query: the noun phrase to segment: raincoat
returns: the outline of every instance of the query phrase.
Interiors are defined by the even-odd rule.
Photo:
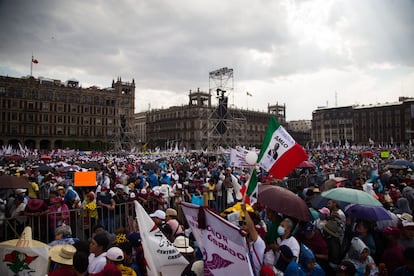
[[[357,271],[356,275],[360,276],[367,275],[375,275],[378,273],[378,269],[373,258],[369,255],[370,253],[369,249],[362,240],[356,237],[354,237],[351,241],[351,245],[349,250],[347,254],[347,258],[354,264],[357,270]],[[364,249],[368,249],[368,256],[363,261],[360,257]],[[369,274],[365,274],[368,265],[372,266],[371,267]]]
[[[316,263],[316,259],[314,254],[310,248],[303,244],[301,244],[301,248],[299,258],[299,264],[302,269],[306,274],[306,275],[317,276],[324,276],[325,272],[324,271],[320,265]],[[315,263],[313,269],[309,269],[308,266],[309,262],[313,260]]]

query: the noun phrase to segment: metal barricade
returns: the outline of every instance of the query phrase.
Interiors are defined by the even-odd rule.
[[[115,210],[109,211],[101,207],[97,207],[98,215],[98,219],[94,219],[87,215],[87,212],[82,209],[69,209],[66,223],[71,226],[72,236],[85,241],[91,237],[94,227],[99,224],[103,226],[107,230],[113,234],[118,228],[125,227],[130,231],[132,231],[133,221],[135,217],[135,209],[134,202],[126,202],[128,203],[117,204]],[[24,228],[29,225],[32,229],[33,239],[48,243],[54,240],[54,231],[56,227],[60,226],[60,218],[62,214],[61,212],[52,212],[44,215],[28,214],[19,217],[22,223],[15,219],[5,219],[5,222],[0,230],[0,241],[2,241],[19,238]]]

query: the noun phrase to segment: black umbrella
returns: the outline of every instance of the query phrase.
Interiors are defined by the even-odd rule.
[[[84,163],[80,165],[82,168],[91,169],[91,168],[94,169],[98,169],[102,166],[97,162],[93,161],[85,163]]]
[[[41,173],[47,173],[53,171],[53,168],[49,166],[43,164],[38,167],[38,171]]]
[[[409,168],[414,169],[414,165],[411,161],[403,159],[398,159],[391,162],[391,163],[387,165],[388,168],[395,169],[405,169]]]

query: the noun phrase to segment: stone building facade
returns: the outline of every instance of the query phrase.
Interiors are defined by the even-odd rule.
[[[414,98],[400,97],[398,102],[372,105],[347,106],[332,108],[320,108],[314,111],[312,115],[312,141],[317,143],[326,142],[331,142],[344,144],[347,141],[354,144],[368,144],[369,142],[383,145],[396,144],[403,144],[407,145],[413,137],[414,123]]]
[[[17,78],[0,76],[0,145],[25,145],[30,148],[47,149],[61,148],[90,149],[114,149],[127,148],[136,143],[133,130],[135,90],[134,80],[130,83],[124,82],[119,78],[113,82],[111,87],[103,89],[95,87],[81,88],[78,81],[70,80],[64,83],[58,80],[29,77],[25,78]]]

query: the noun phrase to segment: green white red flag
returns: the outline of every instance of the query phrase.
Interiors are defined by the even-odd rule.
[[[268,127],[266,131],[264,140],[258,158],[259,166],[278,179],[282,179],[286,176],[303,161],[308,159],[308,155],[302,146],[297,143],[277,120],[273,115],[270,119]]]

